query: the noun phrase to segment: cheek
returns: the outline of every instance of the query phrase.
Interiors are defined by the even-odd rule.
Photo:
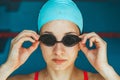
[[[79,49],[77,45],[75,46],[68,49],[70,50],[67,50],[68,55],[70,59],[71,58],[73,60],[75,60],[77,57]]]
[[[45,61],[51,58],[50,57],[50,56],[52,52],[51,53],[51,48],[49,47],[44,46],[46,45],[40,45],[43,57]]]

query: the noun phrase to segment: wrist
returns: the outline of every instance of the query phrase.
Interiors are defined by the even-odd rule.
[[[1,80],[5,80],[9,77],[12,72],[16,70],[16,67],[11,64],[7,62],[3,64],[0,66],[0,78]]]
[[[10,62],[5,62],[7,63],[3,64],[5,66],[9,69],[11,69],[11,71],[17,70],[16,69],[20,66],[12,64],[12,62],[8,61]]]
[[[108,65],[106,65],[102,66],[102,67],[99,71],[99,73],[103,76],[105,80],[119,80],[119,76],[115,71],[112,66]]]

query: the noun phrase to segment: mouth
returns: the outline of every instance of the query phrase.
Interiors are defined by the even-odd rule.
[[[66,59],[53,59],[51,60],[57,64],[61,64],[67,61]]]

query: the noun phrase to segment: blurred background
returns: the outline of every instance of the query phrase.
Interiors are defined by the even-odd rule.
[[[83,16],[84,24],[84,31],[82,32],[95,32],[99,35],[107,42],[108,46],[108,52],[107,50],[108,56],[108,60],[110,65],[112,65],[115,70],[119,75],[120,73],[120,0],[73,0],[77,5],[81,11]],[[17,34],[23,30],[32,30],[37,31],[37,19],[41,6],[48,0],[0,0],[0,65],[4,64],[7,59],[9,52],[10,45],[11,39],[15,37]],[[12,75],[21,74],[26,74],[41,70],[41,69],[45,68],[46,65],[41,54],[40,46],[30,57],[27,61],[27,62],[14,72],[13,73]],[[91,66],[86,58],[82,52],[79,52],[79,55],[77,59],[75,65],[79,68],[87,71],[96,72],[94,73],[98,72]],[[28,42],[27,42],[23,44],[25,45],[23,46],[28,46],[32,44]]]

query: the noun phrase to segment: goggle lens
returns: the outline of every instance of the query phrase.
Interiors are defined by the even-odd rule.
[[[42,34],[39,40],[43,43],[48,46],[52,46],[56,44],[54,43],[62,42],[65,46],[69,47],[73,46],[79,42],[80,41],[82,40],[77,36],[75,35],[67,35],[63,37],[62,41],[57,41],[54,35],[50,34],[44,34],[43,36]]]

